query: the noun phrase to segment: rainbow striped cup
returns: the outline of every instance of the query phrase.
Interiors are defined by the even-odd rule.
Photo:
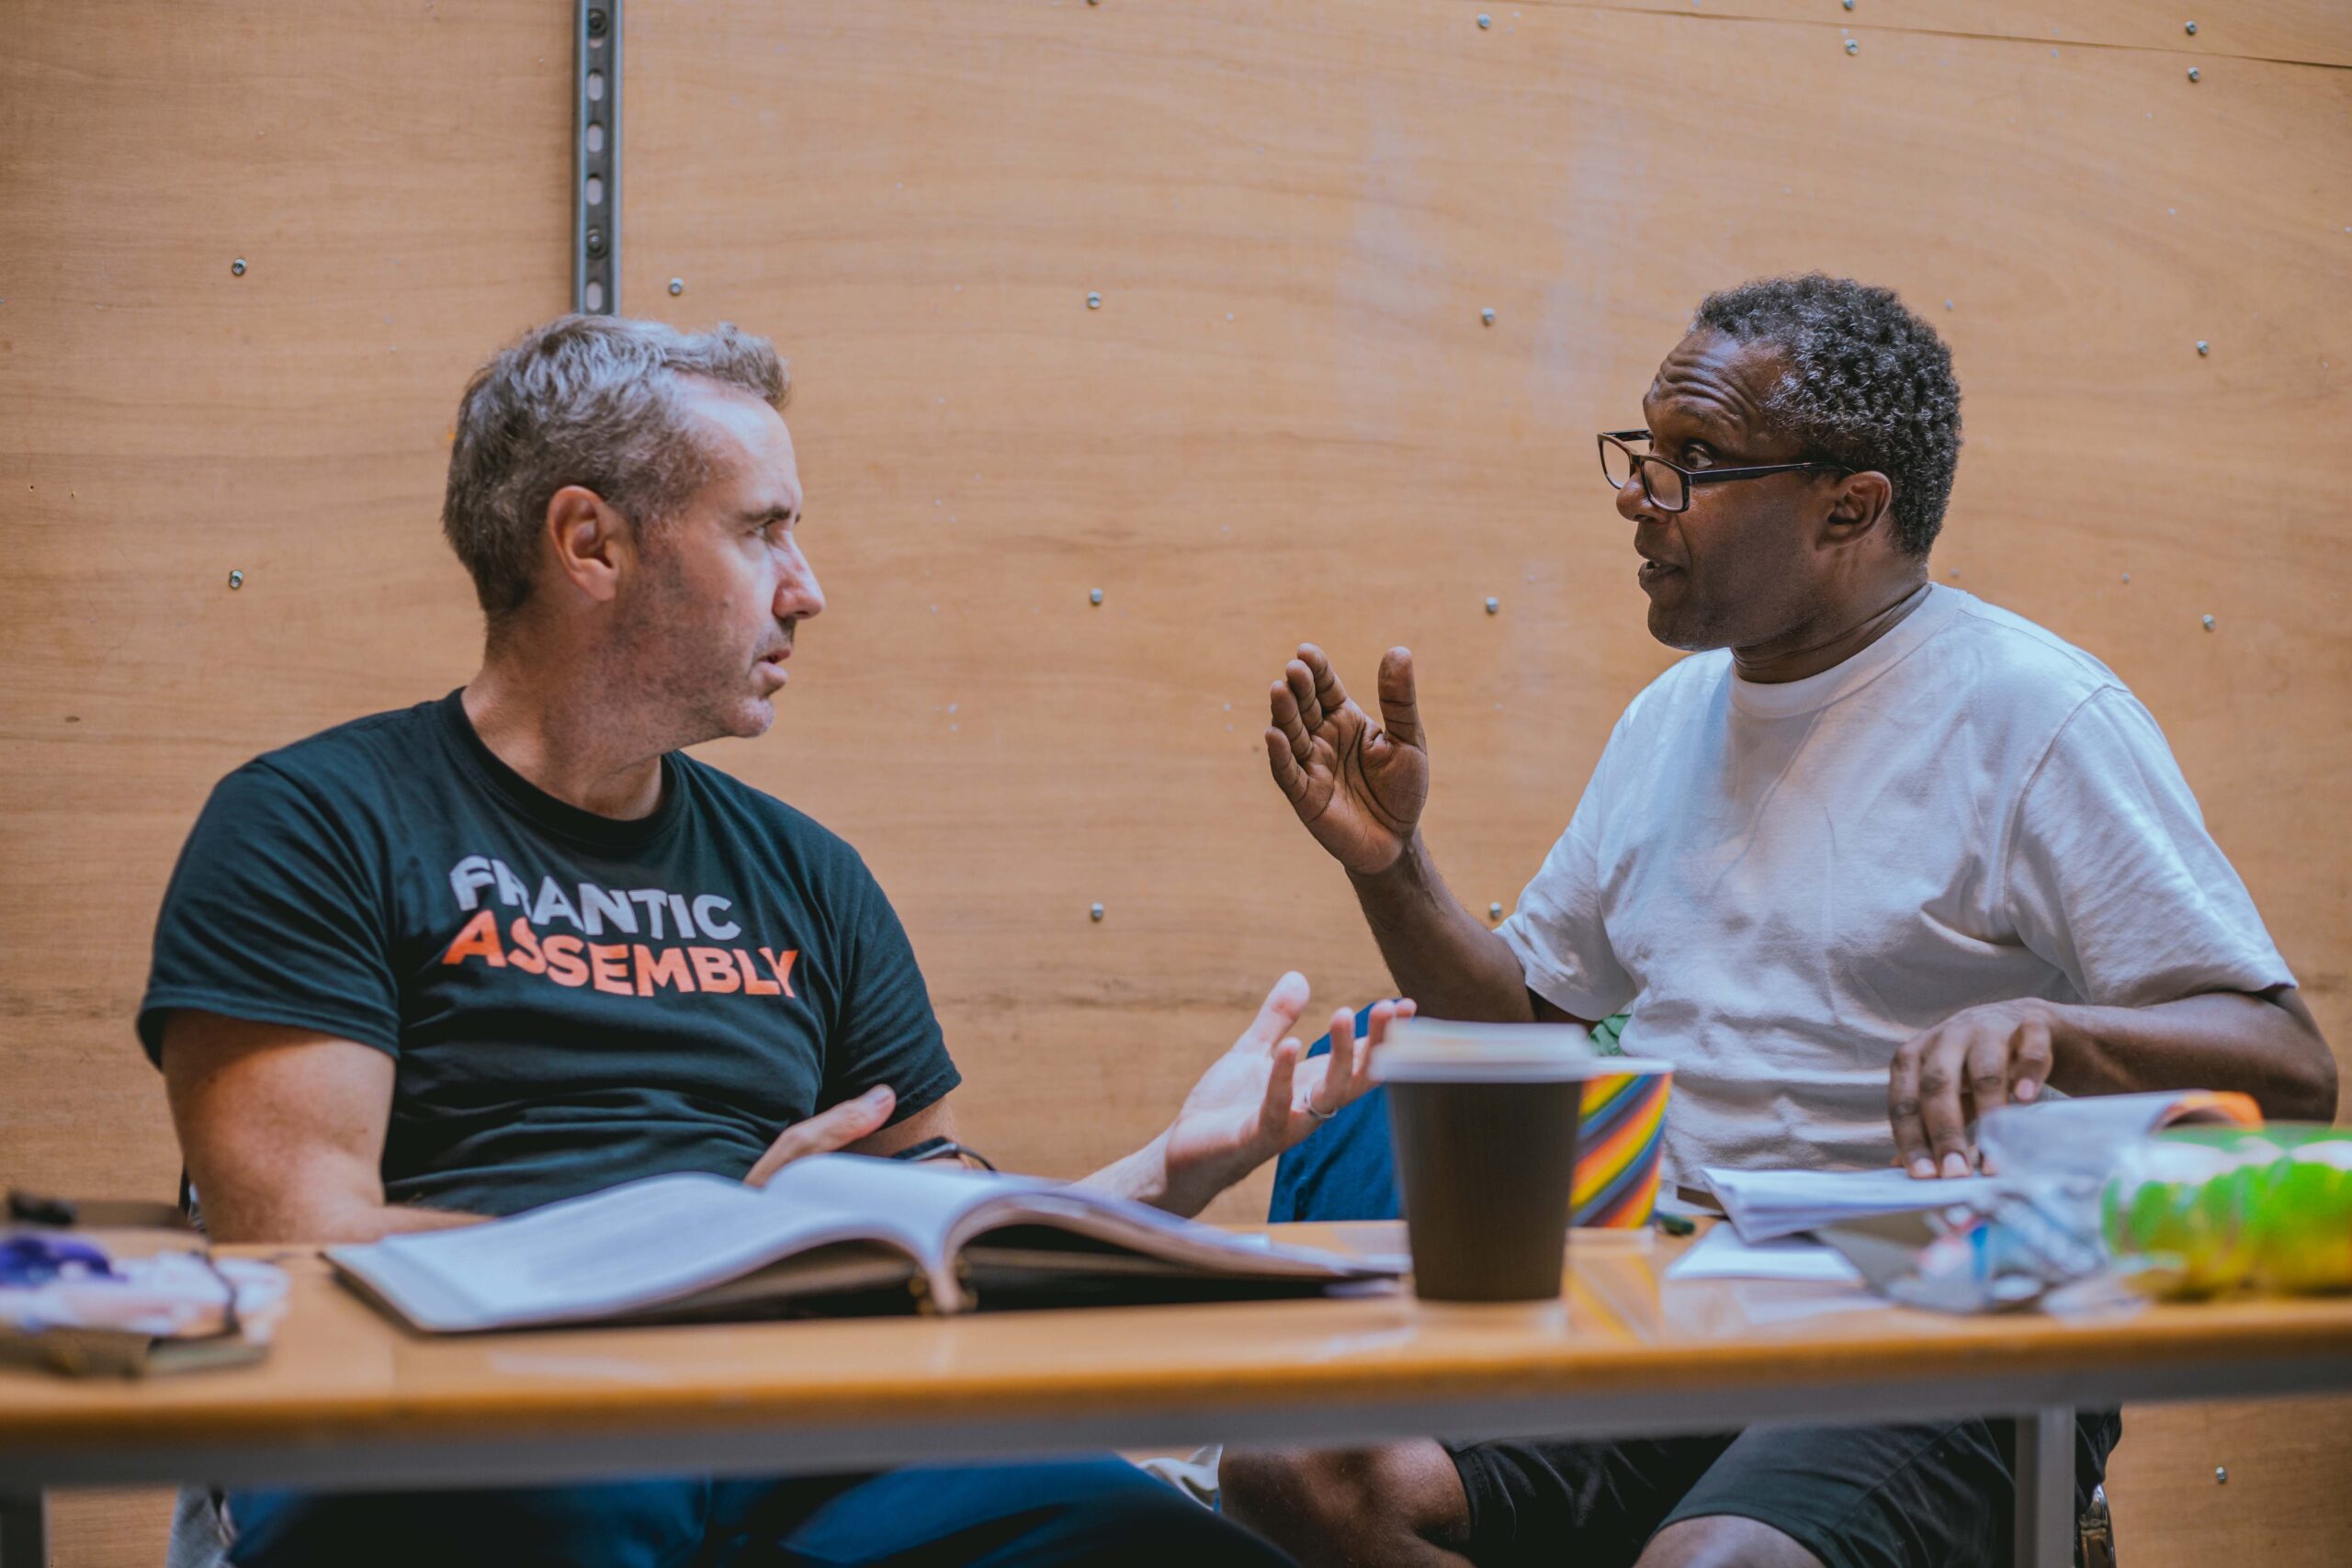
[[[1584,1088],[1571,1194],[1572,1224],[1578,1227],[1633,1228],[1649,1223],[1658,1190],[1663,1127],[1672,1078],[1670,1064],[1648,1059],[1602,1058],[1607,1073],[1589,1078]]]

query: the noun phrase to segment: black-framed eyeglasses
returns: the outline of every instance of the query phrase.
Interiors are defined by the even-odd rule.
[[[1757,478],[1791,471],[1819,470],[1845,473],[1853,471],[1838,464],[1817,461],[1693,470],[1650,452],[1637,451],[1627,443],[1652,440],[1648,429],[1600,433],[1597,437],[1604,475],[1612,489],[1621,491],[1638,477],[1645,491],[1658,510],[1676,514],[1688,509],[1691,486]]]

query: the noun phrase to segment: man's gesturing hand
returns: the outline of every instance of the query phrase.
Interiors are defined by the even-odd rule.
[[[886,1086],[878,1086],[859,1096],[787,1127],[775,1141],[745,1178],[747,1185],[762,1187],[785,1165],[807,1156],[837,1151],[847,1147],[880,1130],[888,1122],[895,1104],[895,1092]]]
[[[1371,875],[1392,866],[1409,841],[1426,800],[1429,779],[1428,758],[1418,714],[1409,649],[1389,649],[1378,670],[1378,698],[1384,727],[1377,727],[1348,695],[1320,649],[1305,643],[1269,694],[1272,722],[1264,736],[1273,778],[1314,838],[1350,871]]]
[[[2053,1004],[2030,998],[1969,1008],[1905,1043],[1894,1059],[1889,1079],[1889,1114],[1900,1163],[1916,1178],[1968,1175],[1972,1164],[1966,1129],[1973,1119],[2007,1103],[2032,1102],[2047,1084],[2052,1069],[2058,1013]]]
[[[1365,1039],[1355,1039],[1352,1010],[1340,1010],[1330,1019],[1331,1054],[1304,1061],[1301,1042],[1289,1034],[1310,994],[1305,978],[1293,971],[1277,981],[1250,1026],[1193,1087],[1164,1137],[1165,1172],[1177,1213],[1191,1213],[1265,1161],[1295,1145],[1370,1087],[1368,1064],[1395,1020],[1413,1016],[1412,1001],[1382,1002],[1373,1009]]]

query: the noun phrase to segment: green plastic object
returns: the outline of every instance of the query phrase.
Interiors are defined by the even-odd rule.
[[[2156,1295],[2177,1298],[2207,1297],[2247,1286],[2265,1292],[2297,1294],[2352,1291],[2352,1132],[2320,1125],[2286,1123],[2253,1130],[2188,1126],[2156,1134],[2128,1150],[2101,1194],[2102,1233],[2109,1252],[2141,1287]]]

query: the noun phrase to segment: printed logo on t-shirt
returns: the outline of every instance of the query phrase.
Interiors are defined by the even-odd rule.
[[[650,997],[662,990],[796,998],[790,980],[798,951],[744,944],[730,898],[712,894],[688,895],[658,888],[609,889],[589,882],[560,883],[551,874],[542,876],[535,894],[529,883],[500,860],[475,854],[458,861],[447,876],[460,912],[470,915],[441,958],[446,966],[478,960],[491,967],[513,968],[571,987],[588,986],[615,995]],[[485,894],[504,908],[520,910],[501,931],[501,908],[482,907]],[[645,939],[632,942],[597,942],[613,933]],[[572,933],[553,931],[558,923],[571,925]]]

